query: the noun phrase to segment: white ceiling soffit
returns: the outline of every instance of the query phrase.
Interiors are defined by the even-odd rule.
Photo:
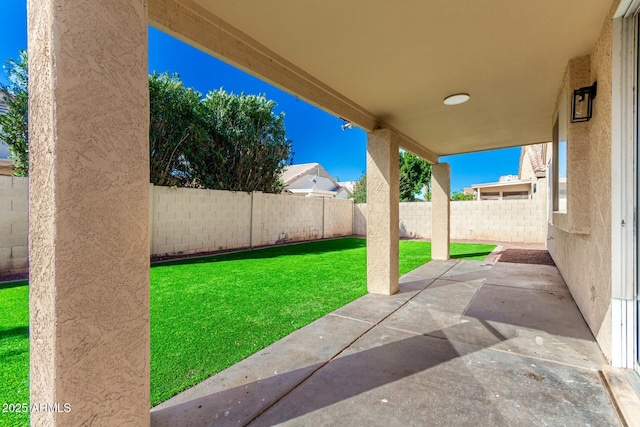
[[[401,134],[401,146],[431,160],[438,156],[551,141],[551,116],[568,59],[590,54],[611,6],[608,0],[548,0],[526,1],[504,0],[333,0],[311,1],[289,0],[266,1],[210,0],[149,0],[149,17],[153,25],[266,80],[368,130],[380,126],[391,127]],[[454,106],[443,105],[444,98],[454,93],[469,93],[469,102]]]

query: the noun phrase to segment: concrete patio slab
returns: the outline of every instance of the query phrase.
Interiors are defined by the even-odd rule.
[[[381,327],[370,332],[257,419],[252,426],[295,425],[385,425],[422,426],[479,425],[503,426],[522,425],[621,425],[597,373],[488,350],[483,348]]]
[[[511,264],[505,269],[491,263],[449,260],[423,266],[400,278],[400,293],[391,296],[367,295],[279,341],[273,345],[153,409],[151,414],[152,426],[181,425],[185,426],[234,425],[268,426],[365,425],[371,426],[410,425],[510,426],[515,425],[584,426],[615,426],[622,425],[597,369],[606,362],[563,282],[556,281],[557,271],[521,264]]]
[[[386,319],[382,324],[389,327],[413,332],[417,334],[426,334],[460,324],[465,311],[475,296],[480,286],[479,281],[461,282],[446,281],[438,280]]]
[[[405,280],[412,280],[412,278],[431,279],[438,278],[448,271],[461,261],[454,259],[449,260],[433,260],[413,270],[401,277],[400,282],[401,283]]]
[[[496,285],[518,287],[524,287],[529,289],[559,290],[569,292],[564,281],[564,280],[555,266],[507,263],[496,263],[494,267],[490,270],[486,283]]]
[[[151,410],[151,424],[155,426],[204,426],[212,423],[223,426],[231,426],[244,425],[287,393],[374,325],[368,323],[335,316],[325,316],[222,372],[160,404]]]
[[[391,313],[396,310],[410,299],[417,295],[418,290],[410,289],[417,283],[411,282],[408,284],[402,284],[399,292],[391,296],[387,296],[376,294],[368,294],[352,302],[333,312],[332,314],[375,324],[379,323]],[[431,280],[426,281],[420,281],[420,286],[427,287]]]
[[[412,332],[525,355],[590,369],[599,369],[606,361],[571,297],[566,290],[544,291],[524,288],[526,281],[520,281],[522,288],[514,288],[482,284],[482,279],[460,282],[444,279],[439,279],[383,322],[384,326]]]
[[[484,284],[477,294],[474,300],[465,314],[466,316],[487,321],[493,321],[510,325],[539,330],[555,335],[592,341],[594,338],[584,321],[570,294],[566,292],[544,291],[533,289],[515,288]]]
[[[442,278],[459,281],[476,280],[483,280],[487,284],[515,287],[524,287],[528,289],[543,289],[547,290],[569,292],[562,277],[555,266],[523,264],[505,263],[498,263],[492,264],[485,262],[462,260],[455,266],[445,273]]]
[[[462,342],[511,353],[593,370],[598,370],[602,365],[607,363],[597,343],[592,341],[554,335],[540,330],[525,328],[497,322],[471,318],[463,318],[458,325],[449,325],[445,328],[428,332],[428,335],[458,342]]]
[[[440,278],[459,281],[485,279],[486,273],[494,267],[496,263],[481,261],[459,260],[452,268],[442,274]]]

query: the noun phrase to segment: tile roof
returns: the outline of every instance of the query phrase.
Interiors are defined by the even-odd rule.
[[[537,173],[546,171],[546,166],[544,162],[543,155],[543,144],[536,144],[527,146],[525,151],[529,158],[534,172]]]
[[[299,177],[305,174],[311,170],[315,168],[322,167],[317,163],[306,163],[304,164],[292,165],[285,167],[281,175],[281,178],[284,184],[289,184],[296,180]]]

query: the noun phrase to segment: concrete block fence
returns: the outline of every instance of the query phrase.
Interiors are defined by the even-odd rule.
[[[151,186],[150,211],[151,254],[156,255],[204,252],[238,248],[245,248],[349,235],[353,235],[353,204],[352,200],[311,198],[257,192],[251,193]]]
[[[366,235],[366,204],[354,205],[352,200],[311,198],[255,192],[249,193],[165,187],[150,185],[150,251],[151,255],[182,254],[252,247],[352,235]],[[492,240],[512,242],[545,243],[547,233],[546,205],[544,200],[497,200],[493,201],[468,201],[451,203],[451,239],[456,240]],[[0,176],[0,273],[27,269],[28,213],[28,178]],[[400,204],[400,236],[406,238],[431,238],[431,204],[422,202]]]
[[[0,176],[0,272],[23,270],[27,267],[28,251],[28,179],[20,177]]]
[[[496,241],[520,243],[545,243],[547,236],[547,215],[546,200],[534,199],[519,200],[452,201],[450,208],[450,235],[452,240],[473,240]],[[431,239],[431,203],[426,202],[400,203],[400,237]],[[354,234],[366,236],[366,204],[357,204],[354,211]]]

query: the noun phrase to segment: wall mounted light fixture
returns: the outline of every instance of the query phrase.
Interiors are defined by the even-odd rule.
[[[592,86],[584,87],[574,90],[572,101],[572,110],[571,121],[572,123],[589,121],[592,116],[593,100],[596,96],[597,92],[597,82],[594,82]]]

